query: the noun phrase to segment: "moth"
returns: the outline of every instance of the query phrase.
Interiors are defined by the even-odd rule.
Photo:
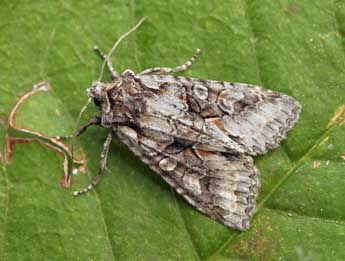
[[[256,200],[260,187],[259,172],[253,163],[252,156],[262,154],[277,147],[298,119],[301,108],[299,103],[287,95],[248,84],[196,79],[170,75],[185,70],[193,64],[201,51],[197,48],[195,54],[184,64],[174,68],[158,67],[145,70],[137,74],[127,69],[120,75],[114,70],[109,57],[121,40],[136,29],[142,21],[125,34],[117,41],[107,56],[96,47],[96,51],[103,60],[103,65],[100,79],[94,82],[87,91],[89,102],[93,100],[100,113],[74,133],[73,137],[80,136],[89,126],[98,125],[109,129],[101,156],[99,172],[85,189],[75,192],[76,196],[88,192],[99,182],[105,167],[110,144],[114,136],[118,138],[137,156],[181,195],[189,203],[199,211],[228,227],[242,231],[248,229],[255,210]],[[113,78],[110,83],[101,82],[102,74],[106,64]]]

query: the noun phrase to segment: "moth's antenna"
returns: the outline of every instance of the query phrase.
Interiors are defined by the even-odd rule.
[[[101,69],[100,75],[98,79],[98,81],[101,81],[106,63],[109,58],[117,47],[121,41],[131,33],[135,31],[144,21],[146,18],[147,17],[143,17],[135,26],[120,37],[115,43],[112,48],[107,55],[106,58],[103,63]]]
[[[84,112],[92,100],[92,98],[90,97],[80,111],[74,127],[71,143],[71,150],[72,166],[72,170],[68,172],[67,180],[67,184],[69,184],[71,176],[73,170],[74,154],[74,145],[77,134],[77,133],[81,118]]]

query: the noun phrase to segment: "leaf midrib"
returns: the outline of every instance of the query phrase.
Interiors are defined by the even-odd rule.
[[[304,155],[297,161],[292,163],[293,165],[280,179],[274,187],[270,191],[262,200],[257,206],[256,215],[260,212],[265,208],[265,204],[280,187],[285,183],[287,179],[301,167],[310,157],[318,147],[322,143],[329,133],[337,127],[339,123],[342,120],[341,117],[336,121],[321,135]],[[208,260],[212,260],[217,254],[240,235],[235,234],[230,236],[227,240],[211,254]],[[313,216],[308,216],[309,218],[313,218],[323,220],[329,221],[331,220]],[[284,210],[268,208],[275,211],[282,211]],[[337,223],[339,221],[333,220],[333,223]],[[345,225],[345,223],[341,223],[341,224]],[[303,215],[297,215],[300,216],[305,216]]]

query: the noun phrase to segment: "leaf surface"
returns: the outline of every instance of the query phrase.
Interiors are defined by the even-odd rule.
[[[0,186],[0,259],[11,260],[63,259],[76,260],[160,260],[297,259],[341,260],[345,255],[345,141],[345,58],[345,4],[341,1],[240,0],[222,1],[181,0],[171,1],[12,1],[4,0],[0,12],[0,115],[1,153]],[[98,76],[102,61],[91,51],[94,44],[107,52],[115,40],[137,22],[142,16],[148,17],[142,27],[122,43],[111,59],[119,73],[128,68],[136,72],[155,66],[175,66],[184,63],[198,46],[203,52],[198,62],[189,70],[180,75],[198,78],[251,83],[291,95],[302,104],[303,108],[300,120],[281,147],[255,160],[261,174],[262,188],[251,230],[242,233],[230,230],[202,215],[187,204],[118,141],[113,142],[105,176],[95,191],[79,198],[72,198],[70,190],[60,188],[59,181],[63,174],[62,157],[36,142],[15,144],[11,164],[5,165],[5,136],[12,134],[5,122],[17,99],[39,81],[46,80],[53,86],[51,92],[41,93],[24,103],[17,116],[17,122],[50,135],[64,135],[72,133],[74,121],[87,98],[84,92]],[[88,161],[89,175],[77,175],[74,179],[73,189],[82,188],[97,171],[99,157],[106,134],[104,129],[92,128],[78,140]],[[84,116],[85,121],[96,112],[92,107]]]

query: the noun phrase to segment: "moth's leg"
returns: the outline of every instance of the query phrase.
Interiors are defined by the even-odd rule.
[[[76,136],[77,137],[84,133],[90,126],[95,125],[100,125],[101,123],[101,117],[96,116],[90,120],[77,131]],[[73,135],[68,135],[64,136],[56,136],[55,138],[59,140],[64,140],[69,139],[73,137]]]
[[[95,45],[94,50],[99,56],[100,56],[103,61],[105,60],[109,70],[113,79],[118,78],[118,74],[113,67],[112,63],[108,58],[107,60],[107,56],[96,46]]]
[[[195,51],[195,52],[191,58],[186,62],[182,65],[178,66],[174,68],[162,67],[158,67],[147,69],[138,74],[139,75],[154,75],[165,74],[169,74],[186,70],[188,68],[193,65],[199,56],[199,55],[201,51],[198,47]]]
[[[98,184],[100,180],[102,175],[103,175],[106,164],[107,159],[110,145],[113,137],[113,135],[112,131],[110,131],[105,141],[103,146],[103,150],[101,154],[100,164],[99,168],[98,173],[93,179],[89,185],[82,190],[78,191],[75,191],[73,195],[76,196],[86,193],[90,191]]]

